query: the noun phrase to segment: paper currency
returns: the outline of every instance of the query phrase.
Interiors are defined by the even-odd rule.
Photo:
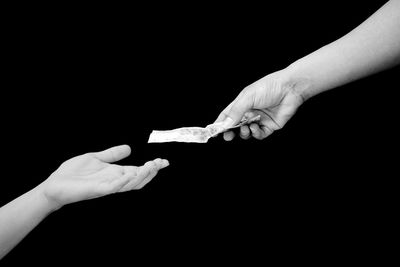
[[[155,130],[151,133],[149,138],[148,143],[178,142],[195,143],[206,143],[210,138],[218,135],[218,134],[230,129],[236,128],[241,126],[247,124],[257,121],[259,121],[261,116],[257,114],[257,116],[247,119],[248,118],[243,118],[240,123],[232,127],[226,128],[223,127],[221,122],[208,125],[204,128],[200,127],[185,127],[172,130],[160,131]]]

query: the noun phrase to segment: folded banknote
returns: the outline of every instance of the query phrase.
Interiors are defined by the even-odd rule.
[[[239,127],[243,125],[252,123],[260,120],[260,115],[250,118],[243,118],[240,123],[231,127],[227,128],[223,127],[223,122],[220,122],[208,125],[204,128],[200,127],[186,127],[170,130],[159,131],[157,130],[152,131],[149,138],[148,143],[154,143],[175,142],[198,143],[206,143],[210,138],[218,135],[218,134],[231,129]]]

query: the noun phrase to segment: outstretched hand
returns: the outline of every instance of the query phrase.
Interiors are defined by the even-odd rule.
[[[96,153],[89,153],[78,156],[68,160],[61,165],[49,178],[40,185],[44,195],[56,210],[66,204],[88,199],[96,198],[113,193],[128,191],[134,189],[140,189],[145,185],[156,175],[159,170],[168,166],[169,164],[167,160],[157,159],[148,162],[142,166],[138,167],[134,166],[121,166],[112,163],[120,160],[130,155],[131,151],[130,147],[126,145],[118,146]]]
[[[294,90],[294,86],[287,83],[283,77],[283,71],[279,71],[268,75],[243,89],[233,102],[230,103],[221,113],[215,122],[224,122],[223,127],[228,128],[238,123],[243,117],[250,118],[261,114],[261,119],[257,123],[253,123],[249,125],[240,126],[240,135],[243,139],[247,139],[253,137],[260,140],[265,138],[276,130],[281,129],[294,114],[299,106],[304,102],[304,98]],[[224,133],[224,139],[228,141],[232,140],[235,135],[233,131],[228,131]]]

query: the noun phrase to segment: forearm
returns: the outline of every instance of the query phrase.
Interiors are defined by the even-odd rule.
[[[0,208],[0,259],[2,258],[12,249],[35,227],[53,210],[46,198],[43,195],[39,186],[35,188]]]
[[[323,91],[331,89],[391,67],[400,62],[400,0],[392,0],[387,3],[363,23],[345,36],[298,60],[290,65],[285,71],[287,75],[288,82],[292,87],[297,89],[302,95],[306,99]]]

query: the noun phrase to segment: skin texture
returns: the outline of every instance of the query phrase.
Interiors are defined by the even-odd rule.
[[[397,65],[400,61],[400,0],[390,0],[369,18],[359,26],[341,38],[296,61],[286,68],[266,76],[243,89],[234,101],[225,108],[218,117],[216,122],[222,122],[226,128],[236,124],[245,116],[251,113],[261,114],[262,118],[259,123],[241,127],[239,134],[244,140],[252,137],[258,139],[263,139],[267,137],[274,131],[282,128],[289,119],[294,115],[297,108],[309,98],[322,92],[345,84]],[[226,131],[223,138],[228,141],[232,140],[236,134],[232,131]]]
[[[67,204],[80,201],[99,197],[114,193],[140,189],[153,179],[159,170],[168,166],[169,164],[167,160],[157,159],[150,161],[139,167],[133,166],[120,166],[113,163],[130,155],[131,151],[130,147],[126,145],[122,145],[99,152],[86,154],[75,157],[65,162],[46,180],[35,188],[0,208],[0,259],[4,256],[24,238],[27,234],[49,214]]]

